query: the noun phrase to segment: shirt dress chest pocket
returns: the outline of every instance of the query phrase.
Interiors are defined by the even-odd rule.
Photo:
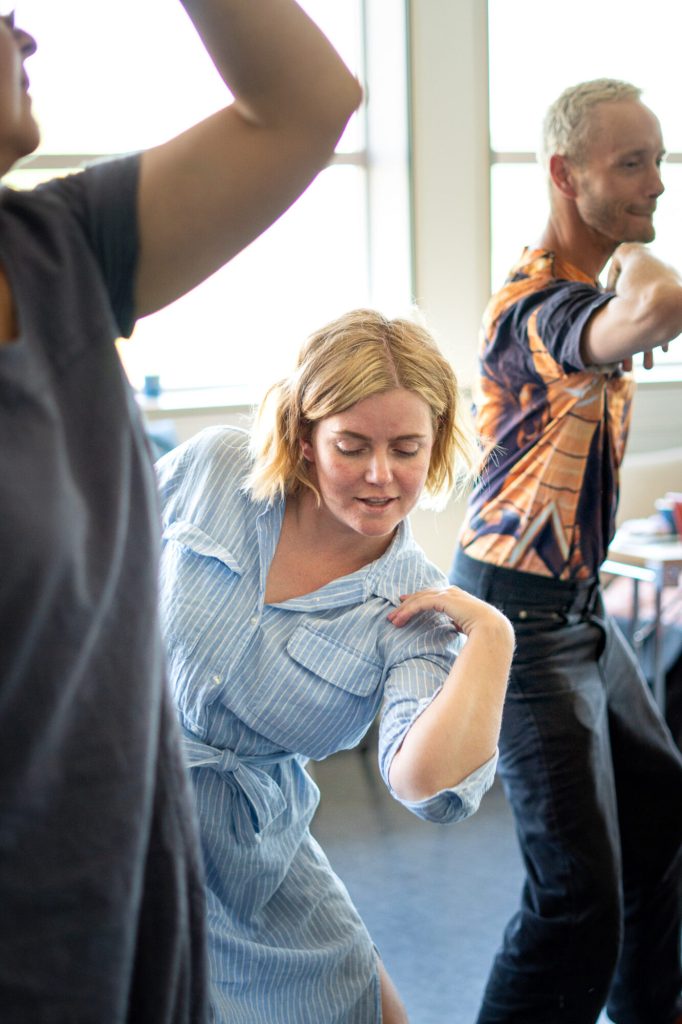
[[[280,721],[268,723],[267,735],[274,730],[285,747],[317,759],[356,744],[376,715],[383,693],[383,666],[374,652],[358,650],[342,639],[338,628],[328,632],[310,623],[302,623],[293,632],[288,640],[278,689],[284,699],[277,710],[270,705]]]
[[[200,639],[210,631],[214,622],[229,603],[234,589],[241,579],[241,568],[236,559],[226,547],[198,526],[188,521],[176,520],[164,530],[161,569],[160,613],[165,637],[174,653],[186,659],[193,653]]]

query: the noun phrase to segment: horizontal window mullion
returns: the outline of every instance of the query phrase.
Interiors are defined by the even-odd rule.
[[[535,153],[528,151],[498,151],[490,150],[490,160],[491,164],[533,164],[537,163],[537,158]],[[670,152],[664,158],[664,163],[672,163],[677,164],[682,163],[682,152]]]
[[[25,159],[17,169],[26,170],[41,170],[46,169],[62,170],[75,168],[106,159],[116,158],[125,155],[121,153],[103,153],[64,153],[58,154],[40,153]],[[328,165],[348,165],[363,168],[368,167],[368,155],[366,149],[350,153],[338,153],[333,155]]]

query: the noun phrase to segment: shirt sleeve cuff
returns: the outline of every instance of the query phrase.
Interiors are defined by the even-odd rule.
[[[454,787],[445,789],[422,801],[413,801],[401,800],[389,786],[390,793],[410,811],[424,820],[445,824],[463,820],[476,812],[483,796],[493,784],[498,759],[498,750],[488,760]]]

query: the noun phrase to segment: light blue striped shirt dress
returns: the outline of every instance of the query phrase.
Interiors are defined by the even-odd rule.
[[[345,889],[308,829],[320,795],[304,764],[357,745],[382,706],[379,745],[380,768],[386,784],[391,760],[410,724],[438,692],[456,656],[460,638],[445,615],[427,612],[398,630],[385,618],[402,594],[447,582],[444,575],[427,561],[405,521],[382,558],[307,595],[269,606],[264,603],[266,577],[280,532],[285,502],[254,502],[242,486],[250,465],[246,434],[233,428],[207,429],[162,458],[157,465],[163,503],[162,616],[168,646],[171,680],[197,803],[205,861],[213,1010],[217,1024],[373,1024],[382,1020],[374,945]],[[474,812],[494,776],[495,757],[454,788],[407,807],[422,818],[439,822],[455,822]]]

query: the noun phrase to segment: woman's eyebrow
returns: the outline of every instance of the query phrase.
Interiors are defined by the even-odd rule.
[[[336,437],[347,437],[359,440],[368,441],[372,439],[368,436],[351,430],[341,430],[333,432]],[[388,439],[390,441],[397,441],[424,440],[427,435],[417,433],[394,436]]]

